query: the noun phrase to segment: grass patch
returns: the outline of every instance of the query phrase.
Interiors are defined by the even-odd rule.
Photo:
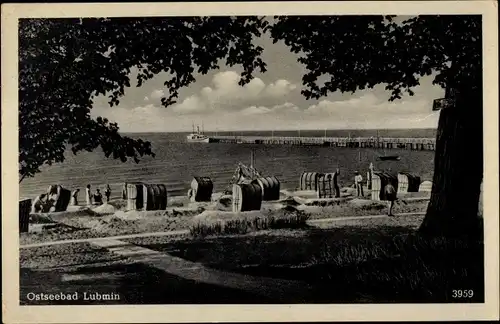
[[[127,206],[127,200],[121,199],[113,199],[109,201],[108,204],[112,206],[117,210],[125,210]]]
[[[356,205],[353,200],[351,203],[353,208],[356,209],[367,211],[368,210],[378,211],[383,209],[387,209],[387,203],[378,201],[366,200],[359,200],[363,202]]]
[[[354,199],[344,203],[323,207],[311,206],[301,207],[299,208],[312,214],[312,218],[316,219],[336,217],[359,216],[386,214],[388,211],[388,202],[373,201],[364,199]],[[428,206],[428,201],[411,201],[413,202],[395,204],[393,211],[396,214],[404,213],[425,212]]]
[[[268,302],[265,298],[237,290],[197,282],[178,277],[140,263],[124,262],[119,260],[102,263],[85,264],[74,266],[70,265],[65,267],[34,269],[21,267],[20,272],[20,290],[19,295],[20,305],[93,305],[97,306],[110,305],[129,305],[204,304],[232,304],[251,303],[255,304]],[[60,294],[61,292],[71,294],[78,292],[80,299],[76,301],[60,300],[45,301],[27,300],[28,293]],[[112,292],[120,295],[120,300],[83,300],[83,294],[88,292],[106,294]]]
[[[156,244],[150,247],[156,250],[165,250],[174,255],[218,269],[250,275],[304,281],[318,288],[318,292],[310,302],[347,303],[458,303],[484,302],[484,242],[439,237],[431,238],[421,237],[414,232],[414,226],[402,226],[388,217],[386,225],[380,223],[382,219],[375,223],[347,225],[331,229],[311,229],[263,231],[245,235],[205,238],[198,240],[173,242],[168,244]],[[473,298],[453,298],[453,289],[474,290]]]
[[[72,244],[65,244],[50,246],[43,246],[24,249],[20,249],[20,256],[19,260],[21,268],[38,269],[47,269],[71,267],[94,263],[116,261],[124,258],[110,253],[104,248],[100,248],[92,246],[88,243],[76,243]]]
[[[254,214],[256,213],[248,214],[244,213],[236,214],[232,214],[230,218],[226,217],[220,217],[220,213],[211,214],[207,217],[201,216],[190,228],[191,235],[195,237],[204,237],[216,235],[224,235],[245,234],[249,232],[271,229],[294,229],[307,227],[306,221],[310,218],[310,215],[302,211],[297,210],[291,211],[282,211],[270,212],[266,214],[262,213]]]
[[[323,249],[318,257],[311,259],[308,269],[316,280],[357,292],[357,296],[362,296],[369,301],[376,300],[387,302],[484,302],[484,289],[483,244],[479,242],[451,239],[440,237],[430,239],[421,237],[415,234],[397,236],[378,241],[364,242],[356,245],[340,244]],[[455,289],[473,290],[475,295],[471,298],[454,299],[452,292]]]

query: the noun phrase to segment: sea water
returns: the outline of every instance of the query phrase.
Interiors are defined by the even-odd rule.
[[[350,185],[354,178],[354,171],[359,171],[365,176],[371,161],[376,169],[385,170],[392,172],[408,171],[421,176],[422,180],[432,180],[434,161],[434,151],[418,151],[395,149],[345,148],[310,146],[204,143],[186,143],[186,133],[136,133],[123,135],[151,141],[156,157],[143,157],[138,165],[132,161],[123,163],[119,160],[105,158],[100,148],[93,152],[81,152],[74,156],[68,148],[65,162],[42,167],[42,172],[31,178],[24,179],[20,185],[20,197],[33,197],[44,192],[50,184],[60,184],[70,190],[81,188],[81,193],[87,184],[91,184],[93,190],[109,184],[112,190],[112,197],[120,197],[123,183],[137,181],[155,184],[166,184],[169,196],[186,194],[193,176],[206,176],[211,178],[214,183],[214,191],[222,191],[228,187],[239,162],[249,165],[252,149],[255,153],[255,168],[264,176],[275,176],[280,180],[282,189],[292,189],[298,186],[301,172],[335,172],[336,168],[340,168],[339,185]],[[420,129],[416,130],[353,130],[327,131],[326,136],[340,136],[362,137],[369,136],[394,137],[435,137],[435,129]],[[298,131],[261,131],[259,132],[219,132],[218,135],[298,136]],[[378,161],[376,157],[387,154],[401,156],[401,161]],[[324,130],[308,131],[302,130],[299,136],[316,136],[321,137],[325,135]]]

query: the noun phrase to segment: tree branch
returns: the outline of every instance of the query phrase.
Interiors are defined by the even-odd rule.
[[[23,174],[20,180],[19,181],[20,184],[26,176],[26,174]]]

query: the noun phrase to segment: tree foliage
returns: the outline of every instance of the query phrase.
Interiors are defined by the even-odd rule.
[[[353,92],[367,88],[373,88],[376,84],[385,83],[387,90],[392,91],[390,100],[399,99],[406,92],[413,96],[412,88],[419,85],[419,77],[436,73],[434,83],[444,87],[459,87],[460,83],[473,84],[480,91],[481,77],[481,16],[440,15],[426,16],[419,16],[396,22],[393,16],[371,16],[331,16],[320,17],[298,16],[276,16],[276,23],[268,27],[275,42],[282,40],[294,52],[299,54],[299,60],[308,71],[302,78],[305,88],[302,92],[306,98],[319,98],[335,91]],[[327,78],[326,82],[320,82],[320,76]]]
[[[255,70],[265,71],[265,64],[259,57],[263,49],[253,45],[252,39],[259,36],[268,23],[259,17],[212,17],[150,18],[21,19],[19,23],[19,171],[21,179],[35,175],[43,164],[64,161],[65,150],[69,146],[75,154],[83,150],[91,151],[100,146],[106,156],[125,161],[130,157],[137,162],[142,155],[154,155],[149,142],[120,135],[118,125],[103,118],[92,119],[89,112],[97,95],[108,95],[110,106],[118,105],[126,87],[131,86],[130,73],[132,67],[138,68],[137,87],[161,72],[167,72],[170,78],[164,82],[169,91],[168,96],[161,99],[163,106],[174,104],[178,94],[178,90],[194,82],[196,73],[206,74],[210,69],[217,69],[221,59],[225,59],[228,66],[241,65],[243,69],[240,85],[244,85],[250,81]]]

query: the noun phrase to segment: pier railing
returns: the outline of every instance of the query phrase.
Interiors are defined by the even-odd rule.
[[[435,138],[412,138],[390,137],[310,137],[288,136],[225,136],[210,136],[210,142],[219,143],[257,144],[293,145],[301,145],[306,146],[311,145],[320,146],[347,147],[385,148],[389,149],[393,148],[417,150],[435,150]]]

